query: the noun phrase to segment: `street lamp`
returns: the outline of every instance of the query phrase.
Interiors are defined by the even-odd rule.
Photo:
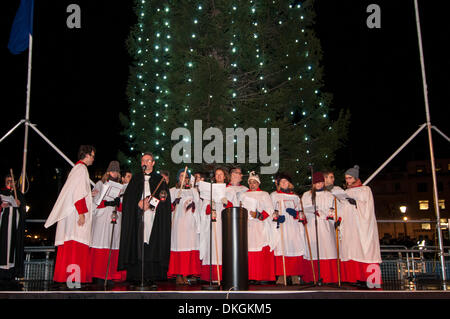
[[[404,225],[404,233],[405,239],[406,241],[407,231],[407,226],[406,224],[408,220],[408,217],[406,216],[403,217]]]
[[[406,215],[403,217],[404,225],[404,235],[406,239],[407,232],[407,228],[406,223],[408,219]],[[401,205],[399,208],[401,213],[404,214],[406,213],[407,207],[406,205]]]

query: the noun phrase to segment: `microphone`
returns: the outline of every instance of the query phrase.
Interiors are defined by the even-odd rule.
[[[145,171],[147,167],[146,165],[143,165],[142,168],[143,171]]]

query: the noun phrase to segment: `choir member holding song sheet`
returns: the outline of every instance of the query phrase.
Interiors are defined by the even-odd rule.
[[[300,202],[300,198],[289,189],[289,184],[292,183],[290,176],[281,173],[277,175],[277,184],[280,188],[271,194],[272,201],[275,212],[274,217],[275,222],[272,226],[272,231],[274,243],[275,265],[275,271],[277,278],[277,284],[282,284],[286,285],[288,275],[291,279],[293,285],[301,284],[299,276],[303,276],[304,272],[304,264],[303,257],[305,254],[305,242],[304,229],[299,220],[301,208]]]
[[[92,277],[103,280],[108,276],[107,280],[122,281],[126,280],[126,271],[117,271],[122,214],[122,204],[121,200],[125,187],[119,183],[120,179],[120,166],[118,161],[111,161],[109,164],[105,174],[101,180],[96,183],[94,190],[98,190],[98,194],[94,198],[94,207],[92,221],[92,241],[90,250],[92,266]]]
[[[216,168],[214,174],[214,182],[212,186],[212,204],[211,201],[211,183],[200,181],[198,185],[200,196],[203,200],[201,209],[200,250],[200,258],[202,262],[201,273],[201,280],[210,281],[210,264],[212,267],[212,281],[216,281],[220,282],[222,275],[222,223],[221,218],[222,210],[229,207],[233,207],[233,202],[236,202],[235,193],[231,191],[227,191],[226,185],[227,179],[227,174],[224,168]],[[212,218],[212,232],[211,234],[212,244],[210,247],[210,218]],[[213,250],[210,255],[210,248]]]
[[[23,195],[15,186],[14,176],[11,169],[11,173],[4,178],[5,185],[0,190],[0,202],[1,206],[0,211],[0,281],[10,281],[17,277],[23,277],[24,273],[24,252],[25,220],[25,200]]]
[[[242,171],[240,167],[234,167],[230,169],[230,181],[227,185],[227,191],[231,191],[235,193],[235,202],[233,202],[233,206],[238,207],[239,205],[240,197],[243,193],[247,191],[249,189],[245,186],[240,184],[242,181],[242,175],[243,177]]]
[[[259,176],[251,171],[248,181],[250,189],[240,196],[240,202],[247,211],[248,215],[248,262],[249,280],[256,281],[275,281],[275,259],[272,247],[272,225],[273,227],[272,217],[274,210],[272,200],[269,194],[259,188],[260,184]]]
[[[176,284],[183,285],[189,285],[188,276],[200,276],[200,256],[199,252],[200,214],[200,200],[198,191],[192,187],[191,178],[186,166],[185,170],[181,169],[177,175],[177,186],[170,189],[170,193],[172,201],[172,215],[171,250],[168,277],[172,277],[176,276]]]
[[[338,282],[337,269],[337,257],[335,233],[334,224],[329,221],[332,217],[334,221],[334,197],[324,186],[324,178],[322,172],[314,172],[312,179],[313,186],[311,190],[303,194],[302,201],[306,214],[308,231],[311,247],[311,256],[308,250],[305,259],[314,261],[314,275],[311,267],[305,267],[305,272],[304,281],[312,282],[315,278],[325,283],[331,283]],[[315,223],[317,217],[317,231]],[[320,267],[320,278],[319,275],[319,265]]]

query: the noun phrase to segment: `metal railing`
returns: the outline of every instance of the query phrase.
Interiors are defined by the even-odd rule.
[[[54,267],[54,257],[52,256],[55,251],[55,246],[27,246],[23,248],[25,252],[24,271],[24,281],[32,280],[36,280],[51,281],[53,277]]]
[[[437,277],[441,274],[441,266],[438,260],[438,256],[440,252],[439,247],[433,246],[415,246],[411,248],[401,245],[381,245],[380,248],[382,259],[383,260],[380,266],[382,274],[383,281],[391,281],[414,280],[428,276],[431,277]],[[56,249],[55,246],[25,246],[25,264],[24,281],[52,281],[53,277],[55,253]],[[445,265],[447,278],[450,278],[450,261],[446,260]],[[450,246],[444,246],[444,257],[450,256]],[[42,223],[46,220],[27,220],[27,222]]]
[[[442,271],[439,259],[439,255],[440,251],[439,247],[433,246],[415,246],[411,248],[407,248],[406,246],[392,246],[382,245],[380,248],[383,261],[380,266],[383,280],[393,280],[391,281],[408,280],[413,281],[419,279],[438,279],[442,276]],[[444,246],[444,256],[450,256],[450,246]],[[450,268],[450,261],[446,261],[445,265],[447,277],[448,277]],[[396,258],[392,258],[394,254]]]

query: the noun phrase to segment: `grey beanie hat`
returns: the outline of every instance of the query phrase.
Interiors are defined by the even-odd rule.
[[[355,178],[355,179],[359,179],[359,167],[360,166],[356,165],[352,168],[348,169],[345,173],[345,175],[349,175]]]
[[[109,164],[109,165],[106,171],[109,172],[120,172],[120,165],[118,161],[111,161]]]

